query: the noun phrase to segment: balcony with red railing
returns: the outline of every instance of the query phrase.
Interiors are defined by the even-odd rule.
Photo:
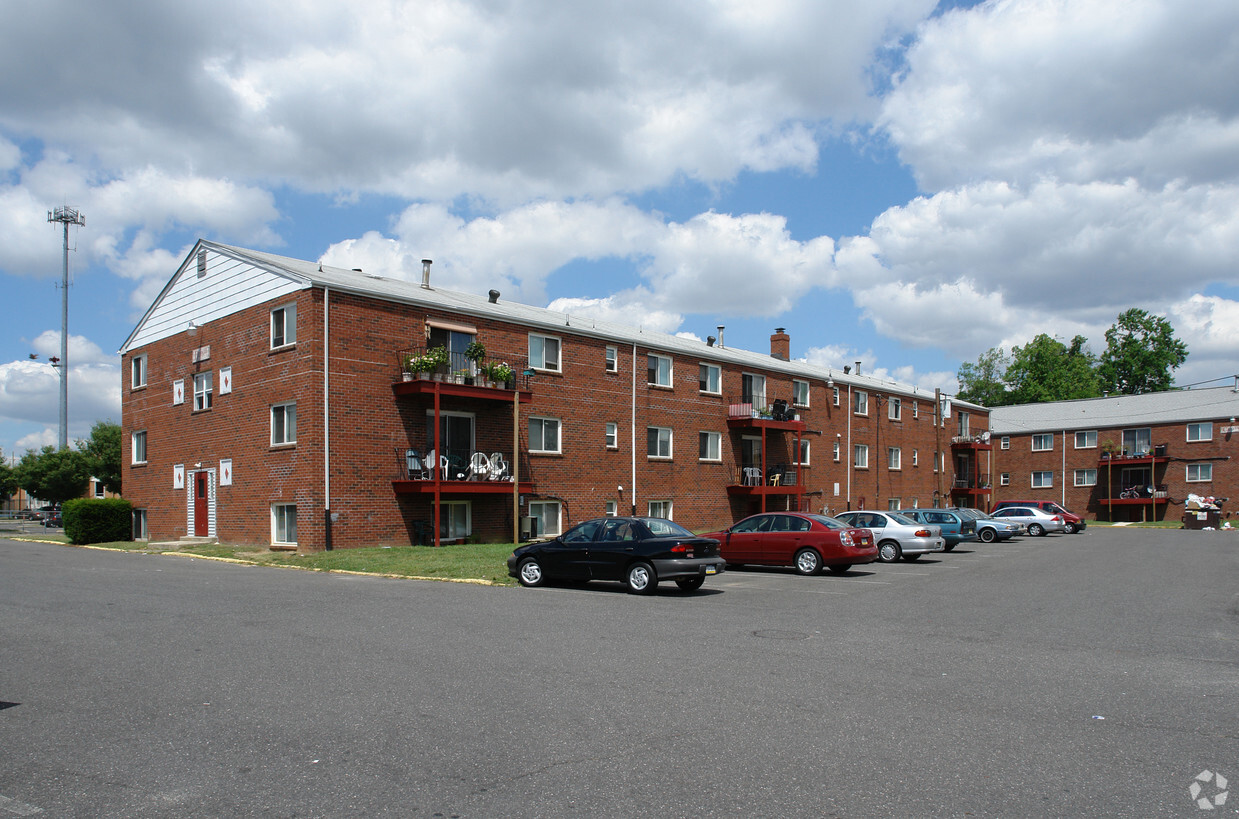
[[[448,451],[442,455],[410,448],[395,450],[396,469],[392,480],[393,490],[396,494],[432,494],[436,492],[446,495],[512,495],[514,487],[514,472],[510,452],[460,452]],[[535,484],[527,456],[521,452],[518,492],[529,493],[534,492]]]
[[[968,436],[954,436],[951,441],[952,450],[990,451],[992,448],[990,440],[990,433],[988,431]]]
[[[777,431],[803,432],[807,427],[801,415],[805,408],[791,406],[784,400],[776,400],[767,406],[764,397],[744,396],[740,398],[728,398],[728,416],[727,421],[729,429],[763,429]]]

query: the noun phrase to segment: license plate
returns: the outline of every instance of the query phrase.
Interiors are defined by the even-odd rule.
[[[717,565],[711,564],[706,566],[705,573],[708,575],[712,575],[717,574]]]

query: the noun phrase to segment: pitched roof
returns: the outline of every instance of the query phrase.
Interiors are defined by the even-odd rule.
[[[990,428],[993,434],[1003,435],[1112,427],[1189,422],[1239,416],[1239,393],[1232,386],[1206,389],[1175,390],[1139,395],[1129,395],[992,408],[990,415]]]

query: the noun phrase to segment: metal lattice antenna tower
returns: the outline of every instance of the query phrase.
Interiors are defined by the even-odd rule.
[[[69,225],[85,226],[85,217],[75,209],[63,205],[48,212],[48,222],[60,222],[63,227],[63,255],[61,346],[59,362],[53,364],[59,368],[60,382],[59,425],[59,450],[68,449],[68,386],[67,382],[68,370],[68,289],[69,251]]]

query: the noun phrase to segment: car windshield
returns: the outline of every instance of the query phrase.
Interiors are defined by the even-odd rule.
[[[676,536],[681,537],[695,537],[693,533],[685,528],[669,520],[660,518],[643,518],[642,521],[649,529],[652,534],[656,537]]]
[[[809,515],[808,517],[826,527],[832,529],[843,529],[852,528],[849,524],[831,517],[823,515]]]
[[[914,526],[918,525],[918,522],[902,514],[893,512],[886,512],[887,516],[893,521],[905,525],[910,525]]]

